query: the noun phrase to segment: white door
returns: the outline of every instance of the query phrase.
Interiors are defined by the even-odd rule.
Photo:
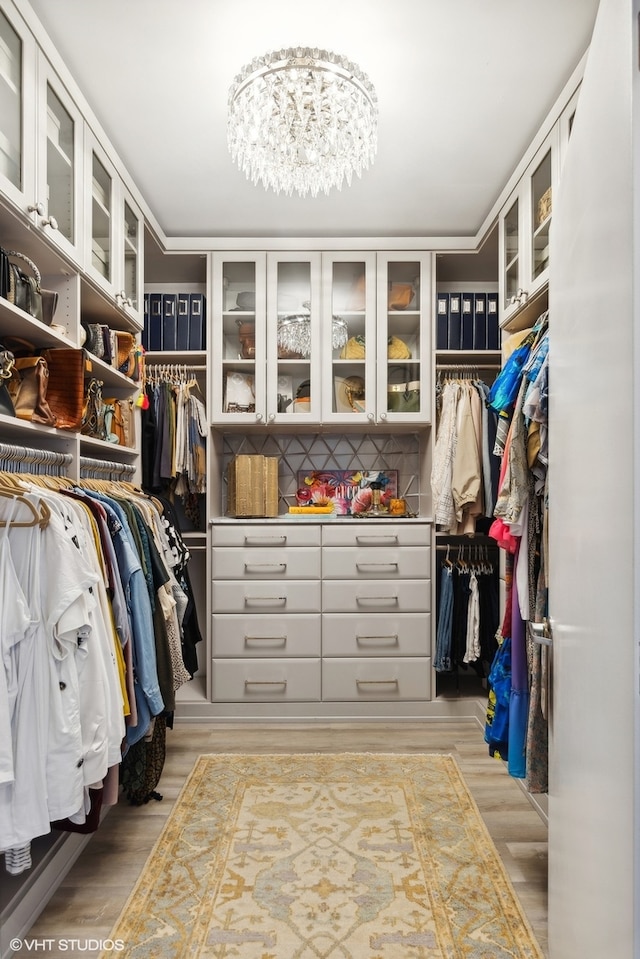
[[[638,429],[640,370],[636,295],[640,248],[634,239],[640,219],[632,185],[640,181],[632,163],[632,116],[632,87],[638,84],[637,16],[639,1],[601,0],[600,7],[558,195],[553,197],[552,258],[550,280],[551,369],[550,392],[550,609],[553,632],[553,704],[551,728],[549,804],[549,942],[551,959],[632,959],[640,954],[636,914],[637,853],[638,697],[638,575],[634,568],[634,550],[639,542]]]

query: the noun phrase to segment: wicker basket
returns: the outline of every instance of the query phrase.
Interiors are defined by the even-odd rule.
[[[229,464],[227,475],[227,515],[237,517],[272,517],[278,515],[278,457],[271,457],[260,455],[236,455]]]

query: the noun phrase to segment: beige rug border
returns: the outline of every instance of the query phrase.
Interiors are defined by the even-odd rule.
[[[145,874],[151,861],[171,828],[171,819],[193,780],[197,775],[202,764],[209,760],[243,760],[310,759],[317,758],[354,759],[372,757],[377,759],[394,758],[404,761],[437,760],[448,764],[454,772],[459,787],[476,816],[483,851],[499,871],[503,886],[495,887],[501,902],[505,901],[504,891],[509,893],[510,905],[517,912],[524,931],[530,939],[530,946],[540,959],[544,957],[534,932],[476,802],[470,791],[456,757],[450,753],[405,753],[374,751],[350,751],[337,753],[333,752],[316,751],[312,752],[278,753],[250,753],[238,752],[204,753],[199,755],[179,792],[151,849],[136,881],[121,910],[108,938],[117,938],[117,932],[130,906],[145,883]],[[112,953],[102,953],[99,959],[112,959]]]

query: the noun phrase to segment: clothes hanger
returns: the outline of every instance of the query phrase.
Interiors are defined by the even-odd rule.
[[[32,516],[30,521],[11,519],[8,523],[10,528],[18,527],[29,528],[38,525],[42,528],[45,528],[49,521],[51,513],[48,506],[42,501],[39,502],[39,511],[30,500],[23,495],[12,488],[7,488],[0,484],[0,497],[18,501],[27,507]],[[0,527],[7,527],[7,521],[0,519]]]

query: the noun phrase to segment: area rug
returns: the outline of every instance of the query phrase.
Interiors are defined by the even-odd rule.
[[[348,754],[208,755],[199,757],[110,938],[121,948],[118,954],[133,959],[401,959],[543,959],[541,952],[454,758],[446,755]]]

